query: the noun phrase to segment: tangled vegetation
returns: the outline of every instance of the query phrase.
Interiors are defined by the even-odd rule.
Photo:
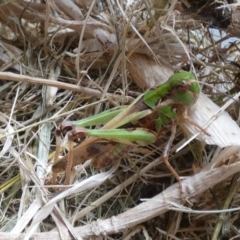
[[[87,239],[239,239],[239,187],[240,168],[239,155],[239,78],[240,67],[239,60],[240,13],[238,1],[142,0],[92,0],[53,0],[49,1],[5,0],[0,3],[0,47],[1,51],[0,58],[0,124],[0,239],[18,239],[34,237],[34,239],[68,239],[72,238]],[[161,135],[156,143],[145,147],[139,146],[133,149],[112,167],[100,170],[94,168],[88,159],[80,165],[75,166],[71,174],[71,186],[63,186],[64,174],[59,174],[56,185],[51,185],[52,172],[51,168],[56,148],[56,129],[64,120],[72,121],[88,117],[119,105],[128,105],[143,92],[150,88],[163,84],[173,73],[182,71],[193,72],[200,84],[203,93],[195,107],[189,111],[189,116],[210,133],[211,137],[203,134],[188,142],[182,150],[175,152],[195,132],[185,123],[180,124],[170,151],[169,160],[171,164],[182,179],[183,193],[180,192],[178,183],[161,158],[166,144],[170,136],[168,131]],[[68,152],[68,136],[61,135],[62,141],[61,146],[62,156]],[[216,110],[222,117],[222,122],[216,121],[204,126],[216,115]],[[102,148],[102,154],[109,150]]]

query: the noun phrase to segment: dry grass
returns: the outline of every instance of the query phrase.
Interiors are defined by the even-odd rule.
[[[175,153],[175,149],[184,142],[184,135],[179,128],[169,159],[179,175],[186,177],[183,181],[183,195],[179,194],[178,183],[174,184],[174,179],[160,157],[168,136],[162,136],[157,147],[139,148],[133,151],[117,165],[108,170],[98,171],[91,166],[89,161],[75,168],[72,178],[74,185],[68,189],[62,186],[61,191],[54,191],[48,184],[52,173],[48,161],[53,159],[56,144],[55,135],[56,128],[62,121],[80,119],[96,114],[114,106],[128,104],[147,88],[161,84],[172,74],[183,69],[194,72],[203,86],[203,92],[219,105],[232,98],[239,88],[239,44],[240,28],[238,22],[239,13],[235,5],[231,24],[218,29],[209,28],[210,19],[187,8],[189,1],[177,2],[141,0],[137,1],[121,1],[51,0],[45,4],[34,1],[12,1],[1,2],[0,9],[1,36],[0,43],[0,84],[0,120],[1,124],[0,131],[1,147],[0,160],[0,240],[4,239],[27,238],[33,235],[34,239],[66,239],[72,237],[83,239],[193,239],[239,239],[239,210],[234,208],[240,205],[239,192],[239,146],[229,146],[223,150],[215,146],[202,144],[196,140],[190,143],[180,153]],[[239,119],[239,102],[235,101],[228,109],[236,123]],[[230,212],[219,214],[221,209],[228,209]],[[219,210],[210,214],[209,210]]]

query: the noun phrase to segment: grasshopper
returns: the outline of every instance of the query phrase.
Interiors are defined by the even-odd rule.
[[[70,122],[70,121],[63,122],[57,130],[57,139],[63,130],[71,130],[69,134],[70,148],[69,153],[62,158],[58,160],[59,150],[60,147],[57,148],[52,169],[53,173],[53,181],[55,184],[56,178],[56,174],[60,172],[66,171],[66,176],[65,183],[69,185],[70,179],[70,173],[73,167],[84,162],[92,157],[92,165],[97,168],[103,168],[112,165],[123,157],[124,153],[128,152],[134,145],[147,145],[156,142],[161,133],[167,130],[173,132],[166,145],[162,156],[164,161],[169,169],[178,181],[181,188],[180,179],[177,173],[173,168],[168,161],[168,153],[174,139],[178,121],[183,120],[188,121],[206,134],[205,130],[198,125],[186,116],[186,108],[192,106],[197,99],[200,92],[200,87],[194,75],[189,72],[181,72],[173,75],[169,78],[167,82],[154,89],[150,89],[140,96],[128,106],[124,106],[111,109],[94,116],[77,121]],[[72,143],[74,137],[86,137],[84,141],[80,143],[77,147],[73,148]],[[85,127],[94,125],[104,125],[99,129],[88,129]]]

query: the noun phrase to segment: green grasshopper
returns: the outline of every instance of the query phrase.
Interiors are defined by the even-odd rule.
[[[167,166],[180,184],[180,178],[168,161],[168,153],[174,139],[178,121],[183,119],[188,121],[207,134],[203,129],[186,116],[186,108],[192,106],[197,99],[200,92],[200,87],[193,74],[189,72],[182,72],[172,75],[167,82],[154,89],[150,89],[140,96],[132,103],[128,106],[124,106],[111,109],[94,116],[77,121],[69,122],[63,122],[57,131],[57,136],[66,129],[71,131],[68,136],[70,141],[70,152],[62,158],[58,159],[59,152],[60,147],[56,148],[55,161],[52,168],[53,174],[53,181],[55,184],[56,178],[56,174],[60,172],[66,171],[66,176],[65,183],[69,184],[70,178],[69,174],[74,166],[82,163],[91,158],[92,158],[92,165],[97,168],[103,168],[112,165],[123,157],[124,153],[128,152],[134,145],[147,145],[156,142],[161,133],[167,130],[172,132],[171,136],[163,152],[163,158]],[[86,137],[84,141],[74,148],[72,147],[73,137]],[[99,129],[88,129],[84,127],[94,125],[104,125]]]

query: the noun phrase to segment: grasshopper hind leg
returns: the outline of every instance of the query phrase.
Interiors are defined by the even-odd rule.
[[[56,163],[58,160],[58,158],[60,154],[61,150],[61,145],[60,147],[61,143],[60,132],[57,128],[56,135],[55,134],[56,138],[56,147],[54,159],[54,163]],[[52,175],[51,184],[54,185],[56,184],[57,180],[57,173],[53,171]]]
[[[70,131],[69,136],[68,134],[69,150],[66,166],[65,177],[65,184],[69,184],[70,182],[70,175],[72,167],[73,157],[73,136],[74,136],[72,132],[73,126],[72,122],[68,121],[64,122],[56,129],[56,148],[54,160],[55,165],[57,163],[59,159],[58,160],[61,150],[61,138],[60,136],[62,132],[66,131]],[[53,172],[52,181],[51,179],[52,184],[56,184],[57,180],[57,173],[58,172],[54,171]]]
[[[169,156],[170,149],[171,147],[176,134],[176,124],[173,124],[171,127],[171,135],[166,145],[165,145],[162,157],[164,162],[170,171],[176,179],[178,181],[180,189],[181,194],[182,192],[182,187],[181,180],[178,174],[171,165],[168,160]]]
[[[69,143],[69,148],[68,157],[66,169],[65,174],[65,179],[64,183],[65,185],[69,185],[70,183],[70,178],[72,169],[73,161],[73,135],[69,133],[68,139]]]

